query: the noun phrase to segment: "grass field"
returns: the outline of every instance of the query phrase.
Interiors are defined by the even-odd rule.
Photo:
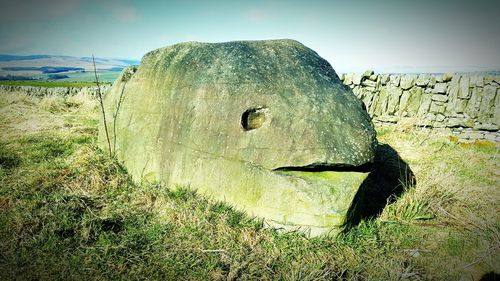
[[[308,238],[301,232],[286,232],[269,228],[259,218],[251,218],[223,203],[212,201],[184,188],[174,191],[164,186],[134,184],[122,166],[95,146],[99,113],[93,98],[85,95],[36,98],[25,95],[1,93],[0,99],[0,280],[106,280],[110,279],[185,280],[276,280],[478,280],[483,276],[497,279],[500,272],[500,225],[498,204],[500,197],[500,163],[498,147],[492,143],[459,144],[446,138],[433,137],[407,124],[378,129],[379,141],[391,145],[409,165],[415,174],[417,182],[415,187],[407,189],[397,201],[388,205],[377,218],[361,223],[343,235]]]

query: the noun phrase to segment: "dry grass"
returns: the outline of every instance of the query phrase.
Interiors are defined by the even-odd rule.
[[[455,271],[461,276],[478,280],[485,271],[492,270],[498,273],[500,266],[500,215],[498,205],[500,197],[500,164],[498,144],[482,141],[466,144],[459,143],[454,138],[434,137],[425,130],[420,130],[416,127],[406,130],[404,134],[397,133],[401,128],[397,126],[388,130],[380,139],[385,142],[391,143],[404,159],[407,159],[416,175],[418,184],[416,188],[408,190],[396,203],[385,209],[380,219],[385,220],[412,218],[427,221],[423,224],[423,231],[433,234],[432,239],[423,240],[420,248],[429,253],[427,257],[423,254],[422,263],[436,272],[442,271],[447,272]],[[436,262],[436,259],[445,259],[446,263]]]
[[[42,280],[65,279],[188,279],[231,280],[235,279],[326,280],[478,280],[485,272],[500,272],[499,255],[500,231],[498,206],[499,192],[499,160],[497,146],[479,144],[461,145],[449,139],[430,136],[409,124],[379,129],[379,140],[392,146],[410,166],[416,176],[417,186],[408,188],[399,199],[386,207],[378,218],[362,222],[347,233],[338,237],[309,238],[297,232],[282,233],[265,227],[265,222],[245,215],[222,203],[214,202],[185,189],[170,191],[168,187],[151,185],[141,186],[132,183],[125,170],[95,146],[98,115],[94,98],[87,96],[33,98],[25,95],[2,95],[0,99],[0,128],[2,136],[0,143],[0,279],[37,279]]]

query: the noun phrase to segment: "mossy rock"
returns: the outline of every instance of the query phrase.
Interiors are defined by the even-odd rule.
[[[136,181],[151,181],[173,186],[188,186],[214,199],[225,201],[255,216],[262,217],[272,224],[312,229],[312,234],[322,233],[340,226],[359,186],[367,174],[362,168],[373,161],[376,143],[375,132],[369,116],[362,103],[341,81],[329,63],[312,50],[294,40],[271,40],[267,41],[244,41],[221,43],[182,43],[152,51],[145,55],[137,69],[127,70],[115,82],[104,100],[111,146],[114,154],[124,165]],[[108,146],[101,120],[99,143],[105,150]]]

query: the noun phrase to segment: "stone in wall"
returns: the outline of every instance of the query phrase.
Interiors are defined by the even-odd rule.
[[[482,76],[475,75],[471,77],[470,78],[470,83],[471,87],[483,87],[484,85],[484,80]]]
[[[437,94],[434,94],[431,96],[431,100],[441,102],[446,102],[448,100],[448,96],[446,95]]]
[[[417,77],[416,75],[405,75],[401,77],[401,81],[400,84],[401,89],[406,90],[410,89],[414,84]]]
[[[353,78],[352,80],[353,74],[345,74],[342,76],[343,78],[342,80],[344,84],[349,86],[349,85],[353,84]]]
[[[497,131],[499,128],[499,126],[494,124],[482,123],[476,122],[473,127],[474,129],[488,131]]]
[[[387,74],[381,74],[380,77],[380,84],[382,85],[386,85],[389,81],[389,75]]]
[[[375,105],[374,103],[374,108],[373,115],[375,116],[379,116],[385,113],[386,111],[388,100],[388,91],[386,87],[380,89],[378,97],[378,101]]]
[[[449,98],[448,102],[446,106],[446,112],[447,114],[451,114],[456,113],[455,109],[456,101],[458,97],[458,93],[460,88],[460,75],[456,75],[454,76],[453,76],[450,82],[447,93]]]
[[[495,102],[494,117],[493,123],[497,125],[498,126],[500,126],[500,89],[497,89],[496,94]]]
[[[437,83],[436,78],[434,75],[431,75],[429,79],[429,82],[427,86],[429,87],[433,87]]]
[[[362,99],[364,103],[367,107],[367,108],[371,105],[374,94],[373,91],[365,89],[363,89],[362,98]]]
[[[484,78],[484,82],[485,84],[489,84],[495,86],[500,86],[500,76],[485,76]]]
[[[394,115],[399,107],[400,97],[402,93],[402,89],[400,88],[394,87],[390,87],[387,91],[388,97],[387,108],[386,113],[390,115]]]
[[[431,99],[431,100],[429,112],[432,113],[436,114],[439,113],[444,113],[446,108],[446,104],[443,102],[435,101]]]
[[[433,92],[437,94],[446,94],[447,90],[447,84],[445,83],[439,83],[435,84]]]
[[[423,117],[424,116],[429,112],[430,106],[432,100],[430,95],[426,94],[427,95],[423,95],[421,100],[417,114],[417,116]]]
[[[441,77],[441,81],[444,82],[446,82],[451,81],[454,75],[453,73],[444,73]]]
[[[455,113],[460,114],[460,113],[464,113],[468,103],[468,100],[458,98],[460,99],[455,100],[454,109]]]
[[[471,96],[466,107],[465,112],[466,114],[472,118],[477,118],[478,116],[480,105],[482,93],[482,88],[480,87],[474,87],[471,92]]]
[[[374,74],[374,71],[372,70],[367,70],[363,73],[362,78],[368,78]]]
[[[419,108],[421,105],[421,101],[423,93],[423,91],[421,87],[414,87],[408,92],[410,93],[406,110],[407,110],[409,116],[415,116],[418,112]]]
[[[359,98],[362,99],[362,92],[361,90],[362,88],[358,86],[354,86],[352,89],[353,93]]]
[[[469,77],[465,76],[461,76],[459,88],[458,97],[462,99],[469,99],[470,97],[470,81]]]
[[[495,97],[497,88],[491,85],[487,85],[483,88],[483,92],[480,105],[478,118],[479,122],[484,123],[489,123],[493,118],[495,102]]]
[[[410,97],[410,91],[406,90],[404,91],[402,91],[402,92],[399,105],[398,116],[407,116],[409,115],[408,110],[408,104]]]
[[[420,74],[416,80],[415,83],[417,86],[427,86],[429,84],[430,76],[427,74]]]
[[[448,119],[446,126],[450,128],[465,127],[467,127],[466,120],[464,117],[452,117]]]
[[[360,85],[361,83],[361,79],[362,81],[363,76],[358,74],[353,74],[352,79],[354,85]]]
[[[393,86],[398,87],[400,83],[400,76],[398,75],[390,75],[389,78],[389,84]]]
[[[362,87],[363,86],[369,88],[373,91],[376,89],[377,83],[374,81],[368,79],[361,82]]]

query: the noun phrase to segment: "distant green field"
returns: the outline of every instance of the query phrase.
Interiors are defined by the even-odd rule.
[[[35,80],[17,80],[13,81],[0,81],[0,85],[5,85],[24,86],[28,86],[49,87],[83,87],[94,86],[97,84],[94,82],[79,82],[55,81]],[[107,82],[103,83],[100,84],[110,84]]]
[[[89,71],[85,72],[74,72],[66,73],[64,74],[70,77],[63,79],[57,81],[72,82],[91,82],[95,81],[95,75],[92,71]],[[121,72],[121,70],[103,70],[97,72],[99,80],[99,81],[112,83],[119,76]]]

